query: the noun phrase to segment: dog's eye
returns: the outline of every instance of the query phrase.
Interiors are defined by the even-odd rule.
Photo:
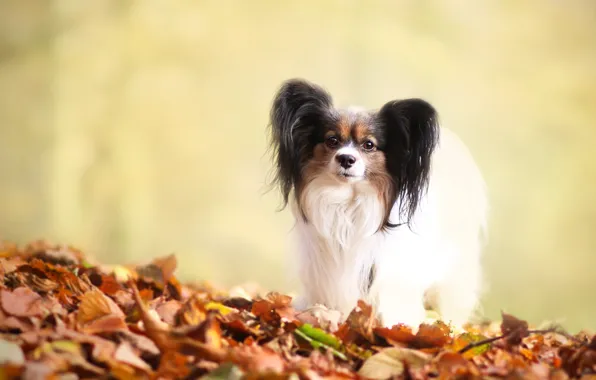
[[[375,147],[374,143],[372,141],[368,140],[362,145],[365,151],[372,151]]]
[[[339,142],[339,140],[334,136],[330,136],[326,139],[325,144],[330,148],[334,148],[338,146]]]

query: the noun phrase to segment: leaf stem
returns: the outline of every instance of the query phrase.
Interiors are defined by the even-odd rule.
[[[462,354],[476,347],[491,343],[496,341],[507,337],[517,332],[517,330],[510,332],[510,333],[498,336],[471,343],[459,350],[457,353]],[[555,332],[558,330],[555,328],[548,328],[550,329],[534,330],[528,330],[528,334],[542,334],[551,332]]]

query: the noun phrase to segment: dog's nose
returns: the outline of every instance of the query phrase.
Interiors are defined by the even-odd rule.
[[[339,163],[343,168],[348,169],[356,162],[356,158],[354,156],[347,154],[341,154],[337,156],[336,157],[336,158]]]

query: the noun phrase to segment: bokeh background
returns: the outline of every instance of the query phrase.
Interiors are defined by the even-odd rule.
[[[285,269],[285,240],[292,222],[288,211],[277,213],[278,194],[264,192],[269,168],[265,133],[271,97],[283,79],[301,76],[327,87],[339,105],[359,105],[374,108],[393,98],[424,97],[439,109],[444,124],[456,131],[469,146],[485,176],[491,198],[490,243],[485,256],[488,290],[483,302],[486,315],[497,318],[501,309],[534,321],[559,320],[571,329],[596,328],[596,59],[596,2],[591,0],[375,1],[304,0],[299,2],[255,0],[136,1],[126,0],[1,0],[0,5],[0,237],[21,243],[40,238],[74,244],[109,264],[145,260],[173,252],[179,256],[179,277],[186,281],[207,279],[224,287],[252,280],[269,289],[292,291]]]

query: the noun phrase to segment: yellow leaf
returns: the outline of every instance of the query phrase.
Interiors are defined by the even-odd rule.
[[[484,335],[469,333],[464,333],[454,338],[452,344],[448,348],[454,351],[459,351],[470,344],[486,339]],[[481,354],[485,352],[490,348],[490,344],[489,343],[472,348],[463,353],[463,358],[469,359],[473,357]]]
[[[34,350],[32,355],[34,360],[39,360],[44,354],[52,352],[59,352],[68,353],[76,355],[82,355],[81,347],[77,342],[65,340],[59,340],[52,342],[45,342]]]
[[[123,283],[127,282],[129,279],[133,278],[133,276],[130,270],[122,266],[119,265],[114,268],[113,272],[118,282]]]
[[[232,312],[235,312],[236,310],[232,308],[226,306],[220,303],[216,302],[208,302],[205,306],[206,311],[207,310],[215,310],[219,311],[222,315],[226,315]]]

